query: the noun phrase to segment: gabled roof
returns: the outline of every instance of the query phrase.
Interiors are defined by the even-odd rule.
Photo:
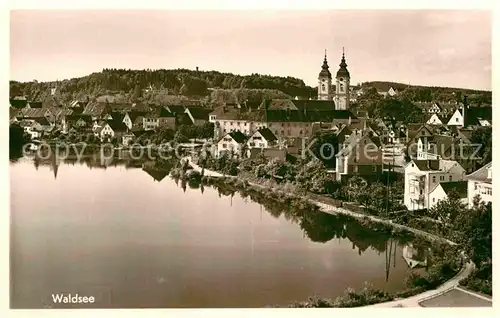
[[[10,100],[10,105],[13,107],[18,109],[26,107],[27,103],[27,101],[24,97],[24,99],[15,99],[18,97],[11,99]]]
[[[418,168],[419,170],[424,171],[440,171],[447,172],[453,167],[457,164],[457,162],[452,160],[412,160],[409,164],[413,162]]]
[[[159,113],[159,117],[162,118],[170,118],[175,117],[175,114],[170,111],[164,107],[162,107]]]
[[[31,108],[42,108],[42,102],[40,101],[31,101],[29,102],[28,103]]]
[[[110,114],[113,120],[118,121],[123,121],[123,119],[125,115],[124,113],[118,112],[116,111],[112,111]]]
[[[330,111],[335,110],[335,104],[333,100],[292,100],[292,102],[298,110],[303,110],[324,111]]]
[[[169,111],[175,114],[181,114],[185,112],[186,107],[182,105],[169,105],[164,107],[169,110]]]
[[[419,170],[424,171],[436,171],[440,170],[439,167],[439,160],[413,160],[413,163],[417,166]]]
[[[92,102],[88,104],[87,104],[84,109],[82,113],[82,114],[94,116],[101,116],[103,113],[105,109],[106,104],[104,103],[100,103]]]
[[[89,101],[84,101],[74,100],[74,101],[70,103],[69,107],[74,108],[82,108],[82,109],[86,107],[89,103]]]
[[[26,118],[34,118],[45,117],[46,113],[47,113],[48,109],[38,108],[22,108],[18,114],[18,118],[20,116]]]
[[[67,115],[66,118],[67,121],[77,121],[81,119],[85,121],[86,122],[92,122],[92,118],[90,115],[78,114],[70,114],[72,115]]]
[[[197,107],[189,107],[187,108],[192,117],[196,120],[208,120],[209,116],[209,115],[212,111],[212,109]]]
[[[491,122],[492,118],[492,108],[490,107],[470,107],[465,110],[465,126],[480,125],[479,121],[480,119],[487,120]]]
[[[338,157],[345,156],[350,156],[352,152],[353,149],[363,141],[366,140],[366,145],[370,145],[368,144],[374,145],[378,148],[382,147],[381,146],[381,143],[380,138],[374,136],[370,136],[366,134],[362,135],[357,134],[353,133],[346,139],[344,143],[344,147],[338,152],[336,156]],[[375,150],[377,149],[372,149]]]
[[[74,112],[74,110],[72,109],[56,107],[54,107],[49,109],[53,116],[54,115],[57,119],[73,114]]]
[[[492,182],[492,178],[488,178],[488,169],[491,169],[492,167],[492,161],[484,166],[467,176],[465,177],[469,180],[472,180],[490,183]]]
[[[106,123],[110,126],[113,131],[118,132],[125,132],[129,129],[128,128],[123,122],[115,120],[106,121],[108,122]]]
[[[43,126],[50,126],[50,124],[48,120],[44,117],[37,117],[39,118],[35,118],[34,121],[35,121],[39,124]]]
[[[230,137],[238,143],[241,144],[245,142],[246,142],[247,138],[244,134],[239,131],[233,131],[228,133],[221,138],[221,140],[225,138],[225,137],[229,135]]]
[[[440,183],[440,185],[446,194],[448,195],[453,191],[454,191],[458,194],[460,198],[467,198],[467,186],[468,182],[466,181],[458,181],[454,182],[446,182]]]
[[[297,106],[289,99],[270,99],[272,100],[267,100],[263,103],[263,107],[270,110],[281,109],[291,109],[298,110]]]
[[[269,128],[265,127],[266,128],[261,128],[256,132],[259,132],[262,136],[263,138],[269,142],[276,141],[277,139],[277,138],[274,134]]]

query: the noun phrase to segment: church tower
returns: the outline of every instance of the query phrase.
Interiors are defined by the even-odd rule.
[[[350,76],[345,59],[344,48],[341,60],[340,67],[336,75],[336,84],[335,105],[336,110],[345,110],[349,109],[349,101],[350,97],[349,94]]]
[[[327,62],[326,49],[325,51],[325,55],[322,67],[322,69],[319,74],[318,79],[318,100],[332,100],[333,96],[332,81],[332,76],[329,70],[329,67]]]

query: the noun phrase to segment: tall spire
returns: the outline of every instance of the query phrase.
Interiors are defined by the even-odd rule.
[[[350,76],[348,70],[347,71],[347,66],[345,58],[345,51],[343,46],[342,53],[343,51],[342,55],[341,62],[339,65],[340,67],[337,73],[337,77],[341,76],[345,76],[349,77]]]
[[[343,46],[341,62],[339,65],[341,68],[346,68],[347,66],[345,59],[345,53],[344,48]]]
[[[331,74],[329,70],[329,66],[327,60],[327,51],[325,48],[325,54],[323,63],[321,73],[320,71],[319,77],[326,77],[331,78]]]

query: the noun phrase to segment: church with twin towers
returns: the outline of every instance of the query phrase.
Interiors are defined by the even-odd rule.
[[[336,110],[349,110],[349,95],[350,75],[346,63],[344,49],[343,49],[341,61],[335,77],[335,85],[332,84],[333,79],[328,64],[326,50],[322,67],[318,77],[318,100],[334,100]]]

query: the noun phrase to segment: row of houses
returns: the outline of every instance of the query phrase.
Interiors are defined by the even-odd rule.
[[[466,171],[458,162],[453,160],[434,159],[432,160],[411,160],[407,165],[405,169],[405,177],[404,204],[410,210],[414,210],[429,209],[435,206],[439,201],[447,199],[453,191],[465,203],[472,207],[474,198],[478,195],[483,202],[492,202],[492,164],[491,162],[470,174],[467,175]]]
[[[323,156],[319,153],[314,154],[324,161],[331,161],[331,165],[327,167],[332,177],[339,181],[345,181],[353,176],[360,176],[370,180],[382,175],[384,163],[383,159],[382,144],[379,137],[367,129],[363,130],[351,125],[340,124],[339,127],[327,130],[337,137],[338,145],[331,145],[331,152]],[[307,137],[297,137],[281,138],[275,135],[272,130],[267,127],[262,127],[247,135],[240,131],[231,131],[222,136],[216,143],[214,151],[216,157],[227,155],[234,157],[254,157],[258,154],[262,154],[267,157],[278,158],[282,160],[293,160],[299,157],[308,155],[310,149],[314,147],[316,141]]]
[[[212,110],[200,107],[166,106],[108,103],[87,102],[76,101],[65,107],[35,108],[28,106],[33,103],[26,103],[24,108],[10,107],[10,123],[18,122],[33,139],[41,138],[43,134],[59,129],[64,134],[73,132],[82,133],[87,133],[91,132],[102,139],[111,138],[122,138],[125,134],[134,135],[144,131],[151,131],[161,128],[169,128],[175,130],[179,124],[193,124],[197,125],[208,121],[208,115]]]

